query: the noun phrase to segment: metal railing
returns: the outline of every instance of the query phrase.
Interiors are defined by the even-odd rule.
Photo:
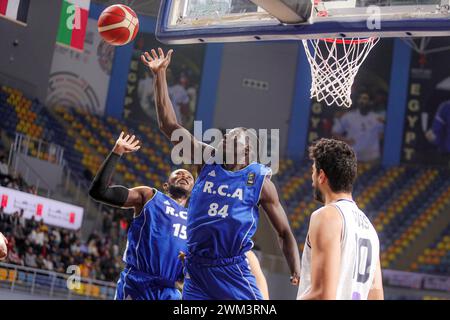
[[[5,263],[0,263],[0,288],[10,290],[11,292],[35,295],[41,297],[45,297],[57,299],[89,299],[87,300],[98,299],[109,300],[114,298],[115,291],[116,287],[115,283],[79,277],[77,280],[79,285],[70,289],[69,283],[73,283],[72,279],[75,275],[60,273]]]
[[[55,164],[64,165],[64,148],[56,144],[39,139],[19,133],[16,133],[15,137],[10,153],[9,164],[11,161],[11,152],[19,152],[26,155],[32,156],[39,159],[50,162]],[[35,156],[31,152],[31,145],[37,146],[37,150]],[[48,159],[44,158],[44,154],[48,154]]]
[[[29,181],[30,173],[34,177],[35,185],[37,191],[42,191],[45,193],[41,194],[47,197],[51,197],[53,192],[52,189],[43,177],[37,172],[33,168],[28,162],[22,155],[21,153],[16,153],[14,159],[14,166],[13,168],[14,172],[18,172],[19,161],[25,165],[25,173],[23,173],[23,178],[28,185]]]
[[[91,220],[93,229],[98,227],[101,222],[101,215],[99,214],[102,210],[103,205],[92,200],[87,194],[89,186],[86,180],[72,172],[64,158],[64,148],[58,145],[18,133],[17,132],[15,138],[11,145],[8,161],[9,168],[16,172],[20,161],[25,167],[23,174],[24,180],[28,182],[28,176],[34,176],[35,186],[39,195],[65,202],[69,202],[84,207],[86,214],[85,219]],[[28,155],[43,160],[40,155],[49,150],[54,150],[49,153],[54,155],[51,162],[62,166],[62,172],[61,187],[54,190],[50,187],[45,178],[33,169],[23,156]],[[32,142],[37,148],[37,155],[30,154],[30,145]],[[90,233],[87,229],[85,233]]]

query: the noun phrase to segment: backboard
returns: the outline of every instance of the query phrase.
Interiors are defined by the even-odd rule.
[[[162,0],[158,20],[156,35],[159,40],[165,43],[173,44],[215,42],[262,41],[326,38],[399,37],[450,36],[450,0],[271,0],[275,2],[302,3],[310,1],[312,5],[311,15],[308,20],[301,23],[283,23],[256,3],[263,3],[268,0]]]

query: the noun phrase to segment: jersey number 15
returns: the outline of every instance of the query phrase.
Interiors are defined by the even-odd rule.
[[[178,223],[179,224],[173,224],[174,232],[175,233],[173,233],[175,237],[179,237],[181,239],[185,240],[187,239],[186,230],[186,226]]]

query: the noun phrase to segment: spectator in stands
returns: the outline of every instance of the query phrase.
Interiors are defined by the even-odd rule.
[[[120,256],[120,249],[118,245],[116,244],[115,243],[112,247],[112,255],[113,257],[117,257]]]
[[[97,245],[97,243],[96,239],[93,239],[89,242],[88,247],[88,252],[89,254],[94,256],[97,257],[99,256]]]
[[[434,117],[431,129],[428,130],[426,134],[428,141],[435,145],[441,153],[450,155],[450,100],[442,103],[439,107]]]
[[[19,224],[18,224],[16,228],[12,233],[16,239],[19,239],[19,243],[22,243],[25,238],[24,228]]]
[[[3,181],[10,178],[9,174],[9,170],[8,165],[7,165],[5,156],[2,154],[0,154],[0,179],[1,185],[3,185]]]
[[[61,273],[65,273],[65,269],[63,264],[62,262],[61,255],[60,255],[56,253],[52,256],[52,259],[54,263],[54,270],[57,272]]]
[[[70,251],[75,254],[79,254],[80,252],[81,246],[80,239],[76,239],[71,245],[70,247]]]
[[[11,263],[18,265],[24,265],[24,261],[23,260],[15,250],[10,250],[8,253],[8,262]]]
[[[70,248],[70,241],[69,236],[68,234],[64,234],[62,238],[62,240],[59,245],[60,249],[66,250]]]
[[[34,214],[28,221],[27,226],[27,233],[28,233],[32,232],[30,231],[36,228],[37,224],[37,222],[35,220]]]
[[[171,69],[167,69],[167,80],[169,84],[169,88],[168,89],[171,102],[172,101],[174,110],[177,118],[180,123],[184,123],[183,121],[182,112],[188,108],[189,102],[189,96],[185,88],[180,80],[181,80],[186,76],[180,75],[174,82],[174,77],[172,73]]]
[[[61,241],[61,235],[58,229],[54,229],[51,234],[52,234],[53,238],[53,239],[55,246],[59,247],[59,245]]]
[[[40,250],[43,247],[45,238],[45,234],[43,230],[39,228],[36,233],[35,243],[38,247]]]
[[[37,190],[36,186],[32,185],[31,187],[30,185],[27,192],[34,195],[37,195]]]
[[[44,258],[42,254],[40,254],[36,256],[36,263],[37,267],[41,269],[45,269]]]
[[[34,252],[32,247],[28,247],[27,251],[25,255],[25,264],[26,266],[35,268],[38,267],[36,260],[36,255]]]
[[[86,270],[85,276],[108,281],[115,281],[122,267],[119,252],[119,246],[115,243],[107,236],[100,236],[97,232],[93,232],[89,237],[89,245],[81,240],[81,236],[80,232],[69,232],[66,230],[48,226],[41,220],[37,223],[33,216],[31,219],[24,219],[23,211],[14,213],[10,215],[5,213],[3,208],[0,208],[0,226],[8,238],[8,251],[7,262],[30,267],[50,270],[61,273],[65,273],[69,265],[84,265]]]
[[[38,224],[39,227],[37,228],[41,231],[45,233],[49,232],[48,231],[48,226],[45,224],[44,223],[43,219],[41,219]]]
[[[87,255],[89,251],[88,250],[88,245],[87,247],[86,243],[82,243],[80,246],[80,251],[83,255]]]
[[[6,224],[7,219],[7,215],[4,211],[4,208],[2,207],[0,207],[0,229],[3,230],[4,230],[4,224]]]
[[[92,241],[90,240],[95,240],[99,239],[99,237],[97,231],[98,230],[94,230],[90,235],[88,238],[87,242],[89,243]]]
[[[33,244],[35,244],[36,243],[37,231],[36,229],[32,229],[28,236],[28,241],[29,241]]]
[[[28,186],[27,185],[26,183],[19,172],[14,172],[12,176],[12,178],[6,186],[10,188],[22,191],[27,191]]]
[[[50,255],[46,257],[43,257],[43,261],[44,269],[46,269],[50,271],[53,271],[53,264],[51,256]]]
[[[10,218],[10,219],[12,226],[13,230],[14,230],[17,228],[15,227],[19,225],[19,212],[17,211],[16,210]]]
[[[21,227],[21,228],[25,229],[26,227],[26,218],[24,216],[24,210],[22,209],[20,209],[19,218],[19,223]]]
[[[340,118],[336,118],[332,129],[333,134],[336,138],[344,141],[353,147],[357,157],[358,161],[365,162],[370,162],[379,160],[381,156],[381,141],[384,130],[384,121],[381,117],[381,115],[371,111],[372,104],[370,94],[366,91],[360,91],[356,104],[355,103],[356,108],[343,114]]]

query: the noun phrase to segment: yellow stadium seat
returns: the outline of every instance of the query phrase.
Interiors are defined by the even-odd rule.
[[[0,268],[0,281],[2,281],[7,280],[7,276],[8,270],[3,268]]]
[[[99,297],[100,295],[100,287],[95,285],[92,285],[91,291],[91,295],[95,297]]]

